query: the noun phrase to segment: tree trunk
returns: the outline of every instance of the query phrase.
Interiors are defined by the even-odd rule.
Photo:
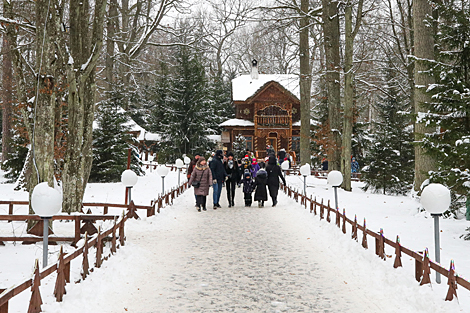
[[[309,42],[309,37],[308,30],[309,20],[308,16],[309,4],[308,0],[301,0],[301,11],[302,16],[300,22],[300,98],[300,113],[301,117],[300,140],[300,159],[302,164],[309,163],[310,165],[310,109],[311,87],[311,72],[310,65]]]
[[[345,56],[344,61],[345,65],[344,70],[345,87],[344,96],[344,114],[343,121],[342,144],[342,159],[341,168],[343,175],[343,188],[348,191],[351,191],[351,153],[352,149],[351,145],[352,137],[354,104],[353,71],[353,63],[354,39],[359,29],[362,18],[362,8],[363,0],[360,0],[358,4],[358,10],[355,27],[353,32],[352,4],[349,0],[346,5],[345,10]]]
[[[63,174],[63,188],[64,192],[63,207],[67,213],[80,211],[83,199],[84,191],[87,184],[92,162],[92,126],[94,118],[95,96],[96,87],[95,78],[96,73],[95,68],[103,42],[103,27],[106,4],[106,0],[99,0],[95,2],[93,29],[91,33],[88,24],[89,1],[78,2],[70,0],[71,19],[70,24],[74,32],[70,34],[70,51],[75,63],[67,66],[67,79],[69,87],[68,105],[69,113],[69,129],[74,129],[68,133],[67,142],[67,148],[65,156],[65,164]],[[84,69],[83,64],[87,64]]]
[[[339,41],[340,37],[338,10],[338,5],[337,1],[327,0],[322,0],[323,10],[322,19],[323,17],[324,40],[326,63],[327,96],[328,108],[328,116],[330,128],[328,136],[329,145],[328,154],[328,170],[340,170],[341,150],[341,125],[340,102],[340,75],[339,71],[340,67],[340,45]]]
[[[56,52],[54,39],[56,36],[56,16],[55,11],[50,12],[49,7],[51,4],[49,0],[38,0],[36,3],[36,32],[37,36],[36,45],[36,63],[38,76],[37,79],[34,115],[35,115],[34,128],[32,147],[34,167],[31,189],[40,182],[48,182],[49,186],[54,187],[54,124],[56,101],[56,86],[57,82],[56,57]],[[54,0],[51,7],[57,5]]]
[[[115,35],[115,24],[118,17],[116,5],[114,1],[110,1],[108,14],[107,27],[106,57],[105,61],[106,69],[106,90],[109,98],[109,94],[112,90],[114,78],[114,65],[115,43],[114,39]]]
[[[435,169],[435,163],[431,156],[427,155],[425,149],[419,144],[422,140],[425,134],[435,131],[435,128],[430,128],[420,121],[421,115],[427,111],[425,104],[431,102],[431,96],[426,91],[429,85],[434,83],[433,79],[427,72],[430,66],[421,60],[434,60],[434,45],[433,28],[426,26],[424,20],[429,18],[434,13],[430,4],[427,0],[414,0],[413,5],[414,29],[414,55],[416,59],[414,71],[414,107],[417,118],[415,125],[415,140],[418,144],[415,147],[415,176],[414,187],[415,191],[420,191],[421,185],[429,176],[428,171]]]
[[[2,163],[8,160],[8,155],[11,151],[11,118],[12,104],[13,84],[13,80],[12,63],[9,43],[6,34],[3,37],[2,53],[3,57],[2,78],[2,86],[3,90],[2,95],[2,160],[1,158]]]

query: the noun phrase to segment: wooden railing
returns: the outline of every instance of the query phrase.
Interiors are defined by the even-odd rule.
[[[341,212],[330,207],[330,200],[326,206],[322,198],[320,203],[310,197],[310,198],[287,186],[283,185],[280,187],[291,198],[298,202],[306,208],[310,207],[310,212],[320,216],[320,220],[324,219],[326,209],[326,221],[330,223],[332,219],[331,215],[334,215],[335,223],[345,235],[347,224],[351,225],[351,239],[358,241],[358,230],[362,232],[362,246],[368,250],[368,236],[375,238],[375,252],[381,259],[386,260],[385,249],[385,245],[388,245],[395,249],[395,258],[393,268],[402,267],[401,257],[403,253],[415,259],[415,278],[421,285],[431,283],[430,277],[431,269],[448,278],[447,284],[449,285],[446,300],[452,300],[456,295],[457,284],[470,291],[470,282],[460,276],[456,275],[455,270],[454,262],[451,261],[449,270],[445,269],[441,265],[430,260],[428,250],[421,252],[416,252],[401,245],[398,235],[395,242],[385,237],[382,228],[378,234],[366,228],[366,219],[362,225],[358,224],[356,217],[352,220],[346,217],[345,209]]]
[[[83,246],[78,248],[72,253],[65,255],[61,249],[58,262],[49,266],[41,271],[39,269],[38,260],[36,260],[34,274],[33,278],[29,279],[18,285],[7,289],[0,287],[0,313],[8,313],[8,304],[11,299],[22,292],[31,287],[31,299],[29,305],[28,312],[36,313],[41,312],[40,281],[57,271],[57,276],[54,291],[54,296],[58,302],[62,301],[65,290],[66,283],[70,283],[70,262],[79,256],[83,256],[81,275],[82,281],[93,271],[89,269],[88,254],[88,247],[96,247],[96,260],[94,266],[97,268],[101,267],[102,262],[107,260],[112,254],[116,253],[117,249],[125,244],[125,237],[124,226],[126,221],[130,218],[140,218],[137,214],[138,209],[147,209],[147,216],[153,215],[166,205],[172,205],[175,198],[182,194],[188,187],[188,182],[185,183],[152,201],[151,206],[136,206],[132,201],[129,205],[94,203],[84,203],[84,206],[97,206],[112,207],[127,208],[127,213],[123,214],[122,218],[118,221],[117,216],[101,215],[92,215],[84,214],[75,216],[71,215],[66,215],[54,216],[53,219],[58,220],[92,221],[99,219],[114,219],[114,226],[103,232],[100,227],[92,238],[88,239],[88,232],[85,232],[85,242]],[[0,215],[0,220],[22,220],[26,219],[41,220],[37,215]],[[50,237],[50,241],[64,241],[77,239],[77,230],[80,234],[80,224],[75,222],[75,237],[66,238]],[[1,201],[0,204],[8,204],[10,208],[15,205],[28,205],[28,201]],[[103,258],[103,242],[111,242],[110,254]],[[42,237],[30,237],[32,238],[42,240]],[[11,241],[18,241],[13,237]],[[19,239],[23,242],[24,238]]]
[[[287,115],[255,115],[255,123],[256,123],[261,126],[289,126],[291,122],[291,117]]]

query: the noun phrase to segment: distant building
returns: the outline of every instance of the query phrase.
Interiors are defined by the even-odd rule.
[[[299,79],[298,75],[273,75],[259,74],[257,70],[257,64],[254,59],[252,75],[242,75],[232,80],[232,99],[236,114],[236,118],[228,120],[219,125],[225,129],[221,136],[222,143],[228,150],[232,150],[232,145],[237,135],[241,134],[246,138],[247,148],[253,151],[258,158],[264,158],[266,154],[266,149],[269,144],[276,152],[283,148],[292,155],[298,154],[300,149],[300,100]]]

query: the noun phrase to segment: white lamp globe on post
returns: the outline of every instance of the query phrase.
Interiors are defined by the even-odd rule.
[[[334,170],[329,172],[327,178],[327,182],[328,184],[333,186],[334,187],[335,199],[336,210],[340,209],[339,208],[338,205],[337,188],[342,184],[343,180],[343,176],[341,172],[339,171]]]
[[[131,190],[133,186],[137,183],[138,177],[136,173],[129,169],[128,169],[124,171],[123,172],[121,176],[121,181],[126,188],[128,192],[128,202],[129,204],[132,200],[131,195]]]
[[[189,165],[191,163],[191,159],[187,156],[185,156],[183,160],[184,160],[184,164],[186,165],[186,173],[188,173]]]
[[[435,254],[436,262],[440,264],[440,246],[439,223],[439,217],[448,209],[451,202],[451,197],[450,190],[446,187],[441,184],[432,183],[425,187],[421,194],[421,203],[425,210],[429,212],[434,219],[435,247]],[[436,270],[436,282],[441,283],[440,275]]]
[[[300,172],[302,176],[303,174],[304,180],[304,194],[306,197],[306,177],[310,175],[311,173],[311,169],[310,164],[306,163],[306,164],[300,167]]]
[[[286,171],[290,170],[289,169],[289,162],[286,161],[282,162],[281,167],[281,168],[284,173],[284,177],[286,177]]]
[[[50,187],[46,181],[35,186],[32,193],[31,200],[31,205],[35,213],[43,219],[43,268],[47,267],[48,245],[48,231],[49,221],[52,217],[60,212],[62,207],[62,197],[61,193],[57,190]]]
[[[162,196],[164,193],[164,189],[165,191],[164,184],[164,180],[165,176],[167,176],[169,172],[169,169],[164,165],[159,165],[157,169],[157,174],[162,177]]]
[[[181,169],[184,165],[184,164],[183,160],[182,160],[178,158],[175,162],[175,164],[178,170],[178,186],[180,186],[180,175]]]

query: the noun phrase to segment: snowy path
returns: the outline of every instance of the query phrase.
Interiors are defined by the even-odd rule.
[[[207,212],[198,213],[194,207],[193,190],[189,191],[176,200],[173,207],[164,209],[161,215],[129,223],[126,246],[79,285],[69,285],[63,303],[49,302],[43,306],[45,312],[245,312],[419,312],[443,312],[439,306],[442,300],[437,298],[438,307],[433,303],[434,310],[425,309],[433,300],[428,289],[420,289],[411,277],[405,277],[406,289],[396,285],[381,287],[391,278],[383,275],[382,262],[375,258],[371,263],[380,270],[369,269],[370,276],[376,276],[378,281],[376,287],[364,273],[368,273],[367,264],[361,264],[359,274],[354,275],[355,264],[342,259],[337,248],[327,242],[345,235],[334,235],[333,225],[326,224],[320,232],[312,232],[312,218],[305,218],[305,211],[280,192],[278,207],[272,208],[269,201],[265,208],[244,208],[241,189],[237,189],[236,208],[226,208],[225,188],[222,192],[221,204],[223,208],[215,211],[210,204]],[[360,256],[363,251],[358,247],[353,248]],[[414,293],[411,300],[404,292]],[[386,272],[397,273],[387,266]],[[422,298],[413,296],[421,293]],[[333,235],[326,237],[325,232]]]

